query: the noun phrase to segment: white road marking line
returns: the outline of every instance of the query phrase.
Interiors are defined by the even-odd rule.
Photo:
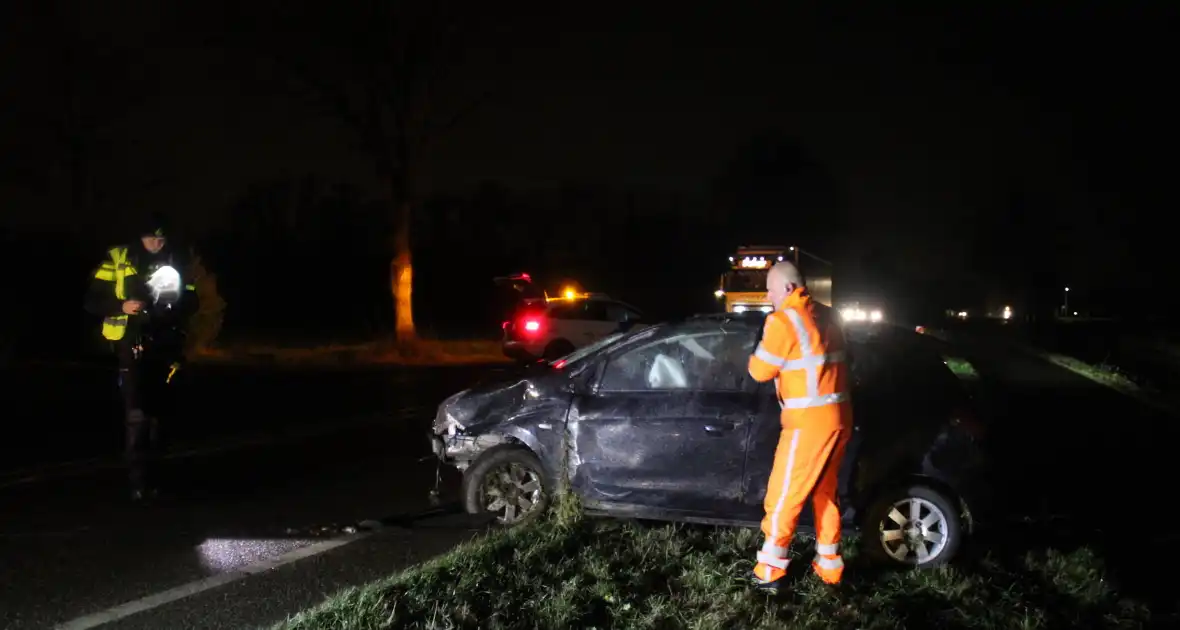
[[[321,542],[304,547],[227,572],[218,574],[146,596],[108,609],[79,617],[55,626],[58,630],[88,630],[198,594],[258,574],[353,543],[371,535],[368,531]]]
[[[361,416],[311,428],[274,436],[263,436],[239,439],[219,444],[195,447],[166,454],[162,459],[169,460],[183,460],[237,450],[247,447],[281,443],[324,436],[343,429],[382,421],[390,418],[405,419],[434,409],[430,407],[420,406],[397,410],[388,415],[382,414]],[[84,475],[100,470],[121,468],[125,465],[118,458],[91,458],[5,472],[0,470],[0,489],[23,485],[51,479],[58,479]]]

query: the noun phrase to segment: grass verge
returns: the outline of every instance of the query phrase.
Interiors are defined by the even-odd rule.
[[[979,379],[979,375],[972,363],[965,359],[959,357],[945,356],[943,361],[951,371],[960,379],[972,381]]]
[[[1085,362],[1069,356],[1053,353],[1034,351],[1037,355],[1050,362],[1096,383],[1117,391],[1161,412],[1175,416],[1180,415],[1180,409],[1175,400],[1161,396],[1159,392],[1146,389],[1121,374]]]
[[[792,579],[790,592],[774,597],[755,592],[741,578],[749,570],[760,538],[754,530],[635,523],[589,519],[551,519],[519,530],[493,533],[461,546],[446,555],[387,579],[337,594],[323,604],[276,626],[276,630],[443,628],[887,628],[951,627],[974,628],[1142,627],[1150,620],[1147,607],[1119,597],[1104,578],[1101,560],[1091,551],[1033,551],[1007,562],[992,556],[963,567],[907,572],[884,571],[867,566],[847,544],[845,584],[834,592],[807,571]],[[806,540],[793,547],[794,566],[807,567]]]
[[[1096,382],[1133,395],[1142,393],[1142,389],[1133,381],[1120,374],[1090,364],[1069,356],[1052,353],[1042,353],[1044,358],[1057,365]]]

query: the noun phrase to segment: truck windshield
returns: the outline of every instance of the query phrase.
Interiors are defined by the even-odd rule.
[[[727,292],[761,292],[766,290],[766,277],[768,272],[765,270],[734,270],[725,275],[725,286],[722,288]]]

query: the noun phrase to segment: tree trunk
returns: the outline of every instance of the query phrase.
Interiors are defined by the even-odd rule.
[[[412,308],[412,288],[413,274],[410,235],[412,204],[410,200],[399,195],[395,204],[397,214],[393,238],[393,256],[390,267],[391,289],[395,311],[395,338],[399,345],[410,344],[417,340]]]

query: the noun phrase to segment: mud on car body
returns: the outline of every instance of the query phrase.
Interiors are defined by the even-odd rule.
[[[462,498],[469,513],[493,512],[501,525],[517,525],[536,518],[563,484],[577,494],[590,514],[757,527],[763,516],[763,498],[780,431],[779,408],[771,384],[757,384],[746,373],[746,362],[761,332],[761,314],[700,316],[608,337],[555,361],[539,363],[452,396],[440,404],[430,439],[438,459],[463,471]],[[864,337],[849,333],[856,429],[839,478],[845,526],[870,531],[869,552],[882,559],[913,566],[933,566],[951,560],[985,502],[986,461],[981,426],[971,413],[971,400],[928,341],[910,331],[881,328]],[[810,507],[800,519],[801,532],[811,528]]]

